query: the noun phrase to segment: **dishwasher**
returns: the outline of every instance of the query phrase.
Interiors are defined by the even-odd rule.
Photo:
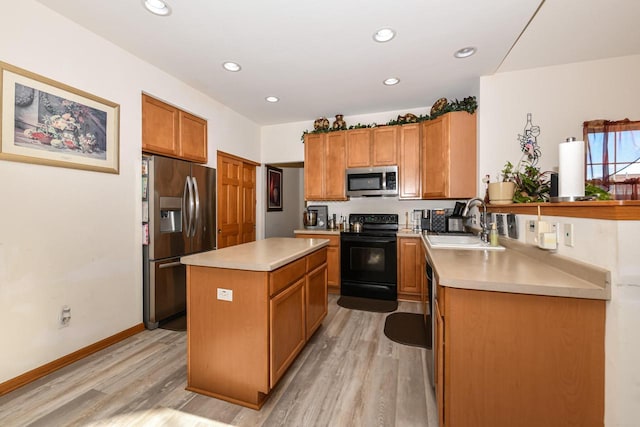
[[[435,332],[434,327],[435,327],[433,318],[435,294],[437,288],[432,266],[428,263],[430,259],[426,258],[425,269],[428,304],[428,315],[424,317],[425,319],[425,329],[430,332],[428,336],[429,341],[428,346],[431,350],[426,352],[426,369],[428,373],[430,383],[432,387],[435,387],[435,377],[434,354],[435,349],[434,346],[434,340]]]

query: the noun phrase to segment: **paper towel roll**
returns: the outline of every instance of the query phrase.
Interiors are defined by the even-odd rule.
[[[585,189],[585,160],[584,141],[569,140],[559,144],[559,155],[558,192],[559,197],[583,197]]]

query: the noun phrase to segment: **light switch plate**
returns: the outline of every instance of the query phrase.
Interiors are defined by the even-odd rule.
[[[229,289],[217,288],[217,299],[219,300],[228,301],[232,301],[233,299],[233,291]]]
[[[572,247],[574,247],[574,229],[573,224],[569,223],[565,223],[564,226],[563,232],[564,236],[564,242],[565,246]]]

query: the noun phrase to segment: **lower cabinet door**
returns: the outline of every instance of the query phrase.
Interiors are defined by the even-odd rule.
[[[274,387],[277,382],[282,376],[306,343],[305,326],[305,278],[303,277],[282,292],[273,297],[270,301],[270,388]]]
[[[328,300],[326,280],[327,274],[327,264],[325,263],[306,275],[306,330],[307,338],[310,337],[321,324],[327,314],[328,308]]]

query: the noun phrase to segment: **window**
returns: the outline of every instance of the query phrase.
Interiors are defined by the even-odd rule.
[[[586,180],[608,191],[617,199],[638,200],[638,189],[640,182],[640,121],[631,121],[627,119],[620,121],[597,120],[585,122],[583,130],[586,144]]]

